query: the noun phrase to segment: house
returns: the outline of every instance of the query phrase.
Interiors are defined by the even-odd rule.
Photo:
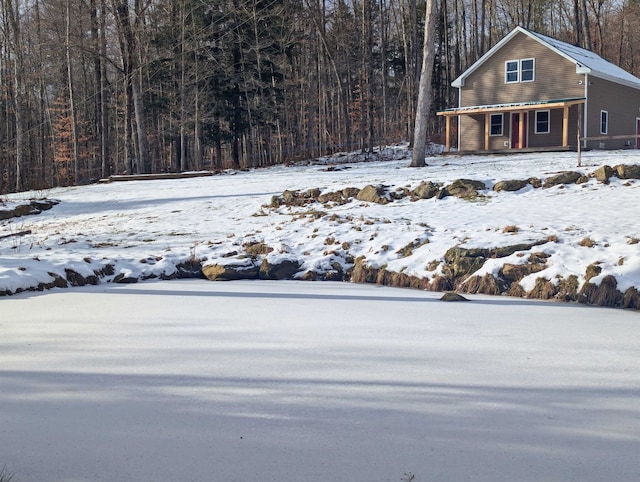
[[[579,142],[582,148],[619,149],[627,147],[640,148],[640,79],[614,65],[592,52],[522,28],[517,27],[504,38],[452,83],[459,91],[459,107],[437,113],[446,118],[446,150],[450,151],[452,118],[458,118],[458,150],[467,152],[513,150],[577,149]]]

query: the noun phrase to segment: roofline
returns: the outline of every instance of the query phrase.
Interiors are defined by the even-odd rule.
[[[594,72],[588,67],[581,64],[577,60],[553,46],[537,35],[519,26],[517,26],[491,49],[466,70],[456,79],[450,84],[454,87],[459,88],[464,87],[465,79],[482,65],[497,51],[501,48],[519,33],[521,33],[536,41],[547,48],[576,65],[576,73],[581,75],[588,74],[598,78],[640,90],[640,85],[598,72]]]

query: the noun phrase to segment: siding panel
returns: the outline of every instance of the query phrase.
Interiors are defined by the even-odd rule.
[[[460,89],[461,107],[480,105],[502,104],[516,102],[528,102],[580,97],[584,97],[584,87],[579,82],[584,80],[584,76],[576,74],[576,65],[526,35],[519,33],[469,76],[465,81],[465,85]],[[509,60],[525,59],[526,58],[535,58],[535,81],[505,84],[505,62]]]

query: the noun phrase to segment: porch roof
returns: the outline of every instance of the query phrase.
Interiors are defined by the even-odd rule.
[[[470,115],[482,113],[490,113],[516,111],[535,109],[552,109],[568,107],[579,104],[584,104],[586,99],[584,96],[579,98],[573,98],[550,100],[529,102],[473,106],[462,107],[456,108],[452,108],[437,112],[438,116],[447,116]]]

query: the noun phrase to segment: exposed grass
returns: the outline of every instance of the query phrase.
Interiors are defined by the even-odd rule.
[[[590,237],[586,237],[581,240],[580,239],[579,245],[583,247],[593,248],[596,244],[596,242],[592,239]]]
[[[1,468],[0,470],[0,482],[9,482],[13,480],[14,476],[14,474],[7,471],[6,465]]]
[[[510,225],[503,228],[503,233],[512,233],[514,234],[519,232],[519,230],[518,226],[512,225]]]

